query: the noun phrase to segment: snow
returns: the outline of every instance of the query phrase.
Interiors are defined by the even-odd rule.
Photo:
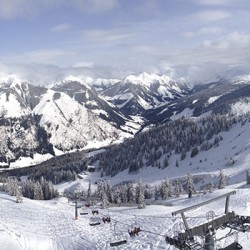
[[[86,83],[87,85],[92,83],[93,82],[93,78],[85,76],[78,76],[70,75],[66,77],[65,78],[63,81],[64,82],[78,82],[85,85]]]
[[[146,110],[152,108],[152,104],[151,106],[150,103],[146,101],[142,98],[140,96],[136,97],[138,98],[138,103]]]
[[[32,165],[38,164],[42,162],[52,158],[53,156],[50,154],[43,154],[35,153],[33,156],[33,158],[29,157],[21,157],[17,160],[15,162],[11,162],[10,164],[10,168],[17,168],[26,167]]]
[[[219,96],[210,97],[207,102],[209,104],[211,104],[221,97],[221,95]]]
[[[182,112],[178,113],[177,113],[171,116],[171,120],[174,120],[184,117],[186,118],[194,116],[193,115],[193,110],[189,109],[191,108],[188,108],[184,109]]]
[[[15,203],[14,198],[4,193],[0,192],[0,236],[0,244],[2,250],[36,250],[91,249],[174,249],[174,248],[166,244],[164,236],[173,236],[182,221],[181,216],[172,216],[172,212],[213,198],[233,190],[230,188],[222,190],[216,191],[211,194],[203,195],[197,195],[190,199],[185,196],[170,199],[168,205],[150,205],[143,209],[139,209],[136,207],[111,207],[108,209],[102,209],[99,207],[93,207],[79,209],[78,214],[82,209],[89,214],[85,215],[79,215],[79,220],[74,220],[75,210],[75,204],[66,200],[65,198],[60,198],[49,201],[36,201],[25,198],[22,204]],[[214,211],[216,216],[220,216],[224,214],[225,200],[222,199],[191,211],[185,214],[187,217],[187,222],[190,227],[207,222],[206,213],[210,211]],[[237,194],[231,196],[229,210],[241,215],[247,215],[250,209],[249,203],[250,199],[247,188],[237,189]],[[119,234],[125,239],[127,239],[128,243],[115,248],[111,248],[109,245],[114,233]],[[249,249],[250,245],[249,239],[250,233],[238,233],[238,241],[245,249]],[[89,225],[89,221],[100,219],[108,214],[111,218],[111,223],[102,223],[94,227]],[[127,231],[134,225],[139,225],[142,231],[134,238],[129,238]],[[227,238],[215,243],[221,247],[228,245],[234,239]],[[228,230],[218,230],[217,237],[218,239],[227,234]],[[92,209],[98,209],[99,215],[94,217],[91,213]]]
[[[149,87],[154,83],[157,82],[157,81],[162,83],[163,84],[169,85],[171,83],[169,82],[174,82],[171,78],[165,75],[160,76],[156,74],[149,74],[145,72],[142,73],[138,75],[130,75],[126,77],[123,81],[125,83],[129,83],[131,82],[137,84],[143,85]],[[172,86],[174,87],[178,89],[178,87],[176,86]]]
[[[115,95],[111,97],[107,97],[108,100],[117,100],[115,99],[122,100],[127,100],[128,98],[128,100],[132,98],[133,96],[133,94],[129,93],[125,93],[123,94]]]
[[[9,84],[11,83],[14,84],[12,83],[16,84],[20,84],[24,81],[17,75],[13,74],[8,74],[0,72],[0,82],[1,86],[3,84]]]
[[[249,74],[245,74],[245,75],[238,76],[234,78],[234,83],[237,84],[247,83],[250,82],[250,75]]]
[[[243,115],[249,113],[250,109],[250,98],[246,98],[246,99],[242,101],[238,101],[238,102],[231,105],[231,112],[234,114]]]
[[[112,249],[166,249],[175,250],[165,243],[164,235],[173,236],[182,221],[181,216],[172,216],[172,212],[197,204],[234,190],[237,194],[230,197],[229,210],[241,215],[249,215],[250,207],[249,185],[245,185],[245,171],[249,169],[250,153],[250,122],[242,123],[238,124],[228,132],[219,133],[223,138],[218,147],[213,148],[208,151],[201,152],[192,159],[188,154],[184,160],[180,162],[179,155],[172,155],[169,160],[169,167],[162,170],[152,167],[145,167],[136,174],[129,175],[127,170],[111,178],[112,185],[131,180],[137,182],[140,177],[146,183],[153,185],[158,184],[167,177],[171,179],[178,178],[184,178],[188,172],[202,180],[198,187],[211,181],[217,186],[219,172],[222,168],[227,180],[228,186],[224,189],[207,194],[198,193],[188,200],[186,193],[177,198],[170,198],[165,201],[147,201],[146,209],[137,209],[137,207],[109,207],[108,210],[95,207],[84,210],[90,213],[84,216],[79,215],[79,220],[74,220],[75,211],[74,204],[63,197],[49,201],[36,201],[25,198],[22,204],[15,203],[15,199],[0,191],[0,244],[2,250],[26,250],[41,249],[45,250],[82,249],[111,249],[109,245],[111,239],[114,234],[114,230],[128,240],[127,244]],[[225,203],[225,198],[193,210],[185,214],[190,227],[207,222],[206,213],[214,210],[216,217],[224,215]],[[81,178],[75,181],[62,183],[56,186],[61,193],[66,189],[74,190],[78,188],[87,190],[89,178],[95,191],[96,187],[95,181],[100,179],[100,172],[82,173]],[[95,216],[91,215],[92,209],[98,209],[100,213],[96,219],[108,214],[111,216],[111,224],[103,224],[93,227],[88,224]],[[216,238],[222,240],[216,241],[217,247],[224,247],[233,242],[233,236],[222,239],[230,230],[217,230]],[[239,232],[237,241],[246,249],[250,249],[250,232]],[[136,238],[129,238],[127,230],[135,223],[139,224],[142,230]],[[102,151],[97,150],[89,153],[89,157]],[[179,163],[179,167],[174,166],[177,159]]]
[[[59,147],[59,148],[63,145],[64,148],[68,150],[77,146],[83,148],[90,141],[103,141],[105,137],[108,139],[112,140],[113,133],[119,131],[109,123],[102,119],[98,117],[95,113],[101,114],[101,111],[94,110],[92,113],[83,106],[66,94],[60,91],[60,98],[55,99],[55,93],[59,93],[49,89],[46,94],[43,95],[40,102],[38,104],[34,109],[34,113],[42,115],[40,123],[48,132],[52,134],[50,141],[53,145]]]
[[[20,101],[18,101],[16,97],[11,93],[10,92],[8,97],[7,98],[6,93],[0,93],[0,102],[1,112],[6,112],[5,117],[20,117],[24,115],[26,115],[30,113],[30,110],[26,109],[20,105]]]

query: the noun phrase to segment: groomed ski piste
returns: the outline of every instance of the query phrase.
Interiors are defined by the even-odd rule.
[[[169,236],[173,237],[179,232],[183,231],[182,219],[180,215],[176,216],[172,216],[172,212],[190,206],[197,204],[216,197],[222,194],[236,190],[236,194],[230,197],[230,202],[229,211],[233,211],[237,214],[247,216],[250,212],[250,202],[249,187],[243,183],[236,184],[238,186],[232,186],[206,194],[196,194],[189,200],[185,194],[178,198],[169,199],[165,205],[147,205],[145,209],[139,209],[136,207],[111,207],[107,209],[103,209],[97,206],[86,208],[83,203],[78,203],[83,207],[78,209],[78,220],[75,220],[75,204],[64,197],[58,198],[48,201],[37,201],[24,198],[23,203],[16,203],[14,198],[3,192],[0,193],[0,245],[1,250],[53,250],[114,249],[177,249],[167,244],[165,240],[165,236]],[[216,217],[223,215],[225,208],[225,199],[222,199],[190,211],[186,213],[187,220],[189,228],[207,222],[206,214],[210,211],[214,211]],[[219,229],[216,234],[216,249],[227,246],[236,240],[243,246],[243,249],[250,249],[250,232],[241,232],[233,234],[227,237],[229,229]],[[138,225],[142,231],[136,237],[129,237],[128,230]],[[92,226],[88,223],[101,219],[106,216],[110,216],[111,222],[105,224],[102,220],[100,225]],[[116,247],[111,247],[109,243],[118,239],[127,240],[127,243]],[[92,215],[92,209],[98,209],[99,215]],[[88,215],[80,215],[80,212],[88,212]]]

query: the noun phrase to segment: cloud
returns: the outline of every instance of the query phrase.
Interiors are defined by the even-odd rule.
[[[141,14],[148,15],[146,16],[150,16],[154,15],[154,16],[163,14],[164,13],[157,1],[153,0],[144,0],[143,3],[144,4],[139,4],[135,9]]]
[[[33,16],[39,13],[45,9],[49,7],[57,5],[62,3],[65,0],[41,0],[37,1],[31,0],[10,0],[6,1],[2,0],[0,2],[0,18],[5,19],[12,19],[20,17],[27,17]]]
[[[213,41],[205,40],[202,44],[191,49],[184,50],[184,49],[178,51],[165,57],[165,61],[171,63],[178,72],[179,76],[184,75],[188,81],[198,81],[210,79],[215,76],[222,75],[222,72],[229,68],[238,67],[245,67],[249,65],[250,59],[250,52],[248,48],[250,47],[250,36],[242,33],[237,32],[233,32],[219,39]]]
[[[114,28],[116,29],[101,30],[97,29],[93,30],[89,30],[85,32],[84,33],[85,39],[90,40],[96,42],[101,42],[101,43],[105,42],[109,42],[122,41],[133,36],[133,34],[132,32],[122,28]]]
[[[0,61],[8,63],[20,63],[24,62],[29,63],[41,63],[48,64],[48,63],[52,64],[56,64],[61,60],[67,58],[68,61],[71,56],[76,56],[76,51],[65,50],[55,49],[42,49],[40,50],[36,50],[13,55],[5,56],[0,56]]]
[[[203,5],[226,5],[231,4],[237,2],[237,0],[195,0],[196,3]]]
[[[61,6],[67,7],[71,7],[79,9],[83,11],[95,13],[99,13],[112,10],[118,5],[118,0],[69,0],[13,0],[0,0],[0,18],[5,19],[13,19],[23,17],[29,18],[31,16],[35,16],[47,9],[53,7],[53,8]]]
[[[94,63],[93,62],[79,61],[81,62],[77,62],[73,64],[73,67],[76,68],[93,68],[94,67]]]
[[[62,24],[57,25],[53,27],[52,27],[51,31],[54,32],[61,32],[69,30],[71,27],[71,25],[66,23],[62,23]]]
[[[9,19],[25,15],[31,11],[31,9],[32,5],[33,5],[31,0],[9,0],[7,1],[0,1],[0,17],[3,18]]]
[[[223,30],[222,28],[214,26],[215,27],[204,27],[200,29],[195,31],[186,32],[185,31],[184,36],[189,37],[193,37],[201,35],[214,35],[221,34]]]
[[[206,11],[202,11],[197,13],[192,16],[198,20],[196,21],[209,22],[213,22],[223,20],[229,18],[230,18],[231,15],[230,12],[219,10],[210,10]]]
[[[113,9],[117,6],[118,6],[118,0],[70,0],[70,5],[73,5],[85,11],[91,12],[95,12],[97,13],[102,12],[109,11]]]

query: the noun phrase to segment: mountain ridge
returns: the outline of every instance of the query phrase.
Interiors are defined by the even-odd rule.
[[[210,112],[217,113],[229,113],[240,108],[237,103],[245,102],[250,94],[249,78],[245,75],[228,80],[224,79],[206,84],[195,85],[192,89],[188,89],[186,85],[178,82],[167,76],[144,73],[137,75],[129,76],[118,82],[108,83],[107,87],[97,89],[90,77],[87,82],[77,81],[79,77],[72,77],[48,87],[36,86],[28,81],[24,81],[14,75],[2,75],[0,89],[0,113],[1,129],[5,131],[14,130],[14,126],[24,123],[30,117],[37,122],[33,123],[44,129],[43,134],[46,138],[47,144],[55,149],[43,152],[58,152],[58,149],[62,153],[85,148],[90,143],[107,142],[106,146],[115,141],[119,142],[132,137],[146,128],[184,117],[198,117]],[[5,140],[1,147],[10,149],[11,161],[16,161],[23,156],[27,157],[29,149],[36,153],[36,147],[28,149],[19,148],[14,154],[9,147],[7,141],[13,141],[10,132],[6,132]],[[38,133],[23,144],[38,145]],[[27,126],[21,126],[21,130],[26,132]],[[2,150],[2,156],[6,151]]]

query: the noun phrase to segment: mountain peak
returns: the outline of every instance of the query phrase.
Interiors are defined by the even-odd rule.
[[[21,83],[25,81],[23,80],[18,76],[14,74],[12,74],[0,73],[0,82],[1,86],[3,84],[21,84]]]

